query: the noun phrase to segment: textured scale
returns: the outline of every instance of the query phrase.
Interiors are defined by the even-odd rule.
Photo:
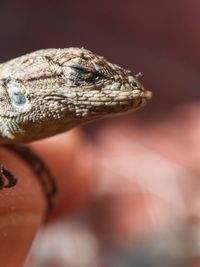
[[[0,143],[21,143],[36,140],[62,132],[89,121],[109,115],[130,111],[140,108],[145,104],[147,99],[151,98],[151,92],[145,90],[137,78],[128,71],[114,64],[112,64],[103,58],[83,48],[69,48],[65,49],[49,49],[37,51],[14,59],[0,65]]]

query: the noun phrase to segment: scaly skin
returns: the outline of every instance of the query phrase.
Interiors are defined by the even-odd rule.
[[[21,143],[36,140],[62,132],[89,121],[106,116],[127,111],[131,111],[142,107],[151,96],[151,92],[145,90],[139,81],[130,72],[116,65],[110,63],[102,57],[82,48],[68,48],[66,49],[49,49],[37,51],[14,59],[0,65],[0,143]]]

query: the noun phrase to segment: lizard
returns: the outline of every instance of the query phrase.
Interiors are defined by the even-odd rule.
[[[143,106],[152,95],[151,91],[145,90],[144,86],[139,82],[137,75],[130,74],[131,72],[111,63],[104,58],[86,49],[73,47],[60,49],[52,48],[39,50],[16,58],[0,64],[0,143],[18,154],[30,164],[38,175],[43,188],[48,200],[49,206],[52,206],[52,199],[56,193],[56,183],[51,173],[40,157],[26,147],[17,145],[44,138],[69,130],[74,127],[103,117],[135,110]],[[17,178],[8,170],[2,165],[0,165],[0,189],[14,187],[17,182]],[[50,190],[45,189],[44,175],[49,176],[50,186]]]

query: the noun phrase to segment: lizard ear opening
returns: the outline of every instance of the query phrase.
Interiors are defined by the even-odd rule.
[[[14,104],[20,106],[25,105],[27,100],[25,96],[20,92],[13,92],[11,96],[11,99]]]
[[[4,85],[3,85],[6,90],[8,96],[10,101],[10,104],[14,107],[21,108],[25,108],[23,107],[27,106],[28,101],[26,97],[22,91],[21,89],[21,85],[19,81],[8,78],[4,80]]]

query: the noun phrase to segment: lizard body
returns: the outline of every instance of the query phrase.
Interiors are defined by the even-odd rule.
[[[0,143],[23,143],[47,137],[67,130],[84,123],[109,115],[137,109],[144,105],[151,95],[130,72],[114,64],[112,64],[103,58],[83,48],[68,48],[66,49],[49,49],[36,51],[9,61],[0,65]]]
[[[52,49],[40,50],[14,59],[0,65],[0,143],[13,151],[23,158],[32,168],[37,173],[38,177],[48,201],[49,209],[53,204],[53,199],[57,191],[57,187],[54,179],[51,173],[40,157],[27,147],[21,146],[16,146],[16,144],[28,142],[36,140],[60,133],[87,122],[106,116],[133,110],[142,107],[151,96],[151,92],[145,90],[137,78],[128,71],[85,49],[81,48],[69,48],[65,49]],[[0,165],[0,189],[12,187],[16,184],[17,180],[15,176],[8,170],[4,166]],[[48,177],[48,181],[46,184],[46,177]]]

